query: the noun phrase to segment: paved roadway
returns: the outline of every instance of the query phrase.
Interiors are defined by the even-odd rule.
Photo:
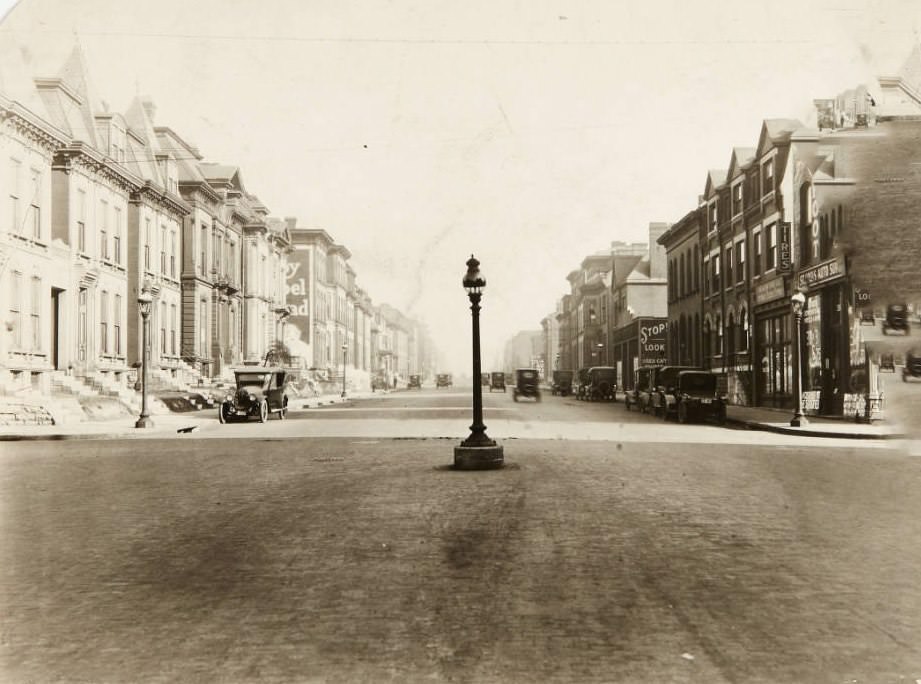
[[[193,435],[167,439],[0,443],[0,680],[12,682],[807,682],[913,682],[921,678],[921,518],[918,514],[921,460],[894,449],[858,443],[679,425],[623,411],[623,404],[589,404],[548,396],[541,404],[515,405],[508,396],[486,394],[487,422],[523,435],[559,423],[593,436],[588,440],[510,438],[505,442],[507,467],[500,471],[461,474],[446,467],[470,420],[461,391],[425,390],[293,414],[291,420],[204,428]],[[380,438],[384,423],[397,435],[430,433],[452,439]],[[340,437],[307,436],[351,431]]]

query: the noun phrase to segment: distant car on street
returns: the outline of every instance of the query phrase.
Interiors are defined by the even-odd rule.
[[[634,370],[634,378],[633,389],[625,391],[625,406],[629,411],[634,405],[640,412],[646,412],[647,408],[651,405],[651,396],[653,389],[654,372],[656,367],[652,366],[642,366]]]
[[[902,378],[903,382],[907,382],[908,378],[916,378],[921,379],[921,348],[915,348],[907,351],[905,358],[905,363],[902,370]]]
[[[716,374],[705,370],[686,370],[678,372],[673,392],[666,395],[666,405],[663,417],[667,419],[669,415],[674,414],[679,423],[687,423],[696,419],[712,418],[722,425],[726,420],[726,397],[719,392]]]
[[[694,366],[658,366],[654,369],[651,384],[649,407],[653,410],[654,415],[661,415],[666,418],[668,406],[668,397],[674,393],[677,382],[678,375],[681,371],[692,370],[702,370]]]
[[[539,372],[535,369],[516,369],[516,385],[513,391],[513,399],[516,403],[520,397],[530,397],[539,402],[541,398],[539,386]]]
[[[589,383],[586,389],[586,398],[591,401],[602,401],[611,400],[616,401],[617,378],[617,373],[616,368],[607,366],[596,366],[589,369],[588,375]]]
[[[407,389],[421,389],[422,385],[421,375],[414,374],[409,376],[408,384],[407,385]]]
[[[452,374],[438,374],[436,377],[436,388],[449,387],[453,385]]]
[[[505,372],[493,372],[489,374],[489,391],[497,390],[501,390],[503,393],[506,392]]]
[[[551,391],[552,395],[568,396],[572,394],[573,390],[573,370],[554,370],[552,374]]]
[[[882,324],[882,329],[883,333],[888,335],[892,331],[899,331],[905,334],[910,334],[909,313],[905,304],[898,303],[887,305],[886,316]]]

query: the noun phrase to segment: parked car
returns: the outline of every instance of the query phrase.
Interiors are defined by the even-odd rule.
[[[905,358],[905,363],[902,370],[902,380],[906,383],[909,377],[921,379],[921,348],[915,348],[907,351]]]
[[[489,374],[489,391],[500,390],[504,393],[506,391],[505,372],[493,372]]]
[[[899,331],[905,334],[910,334],[909,313],[905,304],[891,304],[887,306],[885,319],[882,324],[882,329],[884,334],[889,334],[890,331]]]
[[[580,368],[577,372],[575,387],[576,399],[583,400],[587,398],[587,393],[590,382],[589,372],[589,368]]]
[[[381,390],[385,390],[389,389],[387,378],[379,375],[372,378],[371,385],[372,391]]]
[[[422,383],[420,375],[413,374],[409,376],[409,379],[407,385],[407,389],[421,389]]]
[[[651,395],[653,388],[652,382],[656,368],[653,366],[643,366],[634,370],[634,379],[633,388],[625,391],[625,405],[628,410],[633,406],[645,413],[651,402]]]
[[[519,397],[530,397],[539,402],[541,398],[539,386],[539,375],[537,369],[516,369],[516,385],[513,391],[513,400],[517,402]]]
[[[652,410],[654,415],[666,417],[667,395],[672,394],[676,388],[678,372],[689,370],[702,370],[693,366],[657,366],[654,371],[651,383],[650,399],[648,405]]]
[[[219,419],[222,424],[239,419],[247,419],[252,416],[257,416],[262,423],[266,422],[270,413],[275,413],[279,419],[285,419],[288,409],[288,392],[289,374],[287,370],[277,367],[252,367],[233,371],[235,375],[236,389],[223,400],[218,407]]]
[[[674,414],[680,423],[687,423],[692,420],[711,418],[724,425],[726,419],[727,398],[718,391],[717,377],[713,372],[702,370],[685,370],[678,372],[673,392],[667,393],[664,417]]]
[[[593,401],[611,400],[616,401],[616,395],[617,381],[616,368],[607,366],[597,366],[589,368],[589,384],[587,388],[587,399]]]
[[[572,370],[554,370],[552,375],[551,390],[552,395],[568,396],[572,394],[573,390],[573,378],[574,374]]]
[[[859,321],[861,325],[875,325],[875,316],[872,309],[863,309],[860,313]]]
[[[436,388],[446,387],[450,387],[453,385],[452,374],[438,374],[436,377]]]
[[[880,353],[879,370],[882,371],[895,373],[894,354],[890,353]]]

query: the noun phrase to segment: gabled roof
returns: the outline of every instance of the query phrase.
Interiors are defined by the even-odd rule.
[[[613,276],[611,282],[612,291],[625,283],[638,264],[648,257],[637,255],[619,255],[612,258],[612,268]]]
[[[727,173],[727,179],[733,179],[741,172],[742,168],[754,159],[756,150],[750,147],[737,147],[733,148]]]
[[[127,124],[135,135],[143,141],[143,146],[132,142],[131,147],[134,153],[128,160],[127,164],[131,170],[146,180],[152,181],[164,189],[167,185],[166,180],[162,175],[161,170],[157,162],[157,155],[163,153],[160,147],[160,142],[154,130],[148,107],[152,107],[151,99],[137,95],[132,101],[124,117]]]
[[[213,185],[226,185],[242,192],[245,194],[245,191],[240,170],[238,166],[225,165],[214,162],[199,162],[199,171],[206,180]]]
[[[704,197],[708,198],[713,195],[714,190],[725,183],[727,178],[727,170],[718,170],[712,169],[708,171],[704,192]]]
[[[775,119],[765,119],[762,124],[758,145],[756,149],[756,154],[759,158],[766,152],[776,146],[787,142],[795,131],[803,127],[803,125],[798,119],[779,118]]]

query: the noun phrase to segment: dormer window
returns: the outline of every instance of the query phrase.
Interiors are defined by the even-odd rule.
[[[762,169],[763,193],[766,195],[774,191],[774,159],[769,159],[763,164]]]

